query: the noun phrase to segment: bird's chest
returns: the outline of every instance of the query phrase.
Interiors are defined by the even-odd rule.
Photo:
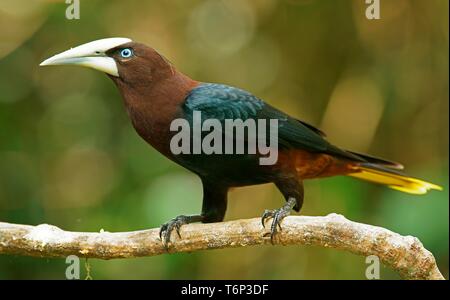
[[[172,118],[168,116],[168,112],[163,109],[159,110],[150,109],[143,107],[128,106],[127,111],[133,126],[139,135],[143,139],[157,150],[166,156],[172,159],[172,155],[170,149],[170,141],[171,137],[170,126]]]

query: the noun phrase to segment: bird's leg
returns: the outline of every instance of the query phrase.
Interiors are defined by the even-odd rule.
[[[261,221],[263,227],[265,228],[265,224],[268,219],[273,218],[270,230],[271,243],[274,244],[274,238],[278,231],[282,231],[281,224],[282,220],[287,216],[290,215],[292,209],[293,209],[299,212],[303,203],[303,186],[302,182],[294,178],[290,179],[284,179],[281,181],[275,183],[284,196],[287,202],[281,208],[273,210],[265,210],[262,216]]]
[[[163,244],[167,249],[169,244],[172,231],[175,230],[181,239],[180,229],[182,225],[197,222],[209,223],[222,221],[224,217],[227,205],[227,192],[228,188],[215,184],[213,185],[203,179],[203,198],[202,213],[199,215],[181,215],[174,218],[161,226],[159,235]]]

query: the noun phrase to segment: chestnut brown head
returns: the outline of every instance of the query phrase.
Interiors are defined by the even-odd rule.
[[[51,57],[40,64],[41,66],[56,65],[75,65],[82,66],[98,70],[103,72],[110,76],[118,85],[124,86],[149,85],[170,76],[174,71],[170,63],[154,49],[143,44],[134,42],[127,38],[106,38],[81,45]]]

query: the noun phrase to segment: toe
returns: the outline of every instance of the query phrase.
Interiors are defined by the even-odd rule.
[[[282,229],[281,224],[282,220],[289,214],[284,211],[280,209],[281,210],[277,210],[274,214],[273,219],[271,226],[271,235],[270,233],[271,238],[271,242],[272,244],[274,243],[274,239],[277,234],[277,233],[282,231]]]
[[[177,222],[175,225],[175,227],[178,237],[181,238],[180,229],[183,224],[181,222]]]
[[[159,236],[162,241],[162,237],[164,233],[167,229],[167,223],[163,224],[162,224],[160,228],[159,235]]]
[[[166,230],[164,232],[163,237],[164,235],[163,239],[163,243],[167,249],[168,243],[169,245],[172,229],[173,231],[172,223],[168,225]]]
[[[279,224],[279,215],[277,212],[273,218],[273,220],[271,226],[271,243],[274,244],[274,238],[277,233]]]

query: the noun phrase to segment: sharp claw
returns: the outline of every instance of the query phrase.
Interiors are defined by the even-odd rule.
[[[261,222],[264,229],[265,227],[265,222],[267,217],[264,215],[263,216],[261,219]]]
[[[165,224],[161,225],[161,227],[159,233],[160,240],[162,240],[162,235],[165,229]]]
[[[177,223],[176,227],[176,231],[178,235],[179,238],[181,238],[180,231],[181,224]]]
[[[274,240],[276,233],[276,231],[272,231],[270,235],[271,244],[274,245]]]
[[[261,221],[263,228],[265,228],[265,224],[268,219],[272,217],[273,217],[273,211],[269,210],[266,209],[263,214],[262,219],[261,217]]]

